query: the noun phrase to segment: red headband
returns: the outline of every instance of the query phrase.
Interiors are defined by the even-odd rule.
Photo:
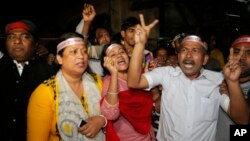
[[[245,35],[243,36],[242,36],[238,38],[232,43],[231,47],[234,48],[238,46],[240,44],[244,44],[245,43],[250,44],[250,36],[249,35]]]
[[[26,30],[30,30],[29,29],[28,25],[24,23],[19,21],[20,22],[16,22],[9,24],[6,28],[6,33],[7,33],[11,30],[17,28],[22,28]]]

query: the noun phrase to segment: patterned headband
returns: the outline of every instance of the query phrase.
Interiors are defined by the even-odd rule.
[[[181,44],[182,44],[187,41],[190,41],[198,43],[205,48],[206,52],[208,48],[206,44],[204,44],[206,43],[202,41],[201,38],[195,35],[189,35],[187,36],[182,40]]]
[[[57,45],[57,53],[61,50],[65,48],[70,45],[79,45],[84,44],[84,42],[82,38],[78,37],[73,37],[75,38],[70,38],[65,40],[61,42]]]
[[[234,41],[231,46],[233,48],[237,47],[239,44],[244,44],[245,43],[250,44],[250,36],[243,36],[239,38]]]
[[[107,48],[105,54],[106,52],[106,56],[115,46],[120,46],[118,47],[122,46],[116,43],[114,43],[109,46]]]

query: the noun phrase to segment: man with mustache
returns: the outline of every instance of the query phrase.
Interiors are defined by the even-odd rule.
[[[233,42],[231,47],[234,48],[234,54],[239,54],[239,53],[243,46],[244,48],[244,52],[240,59],[240,65],[242,70],[239,81],[244,94],[244,96],[248,101],[249,102],[250,98],[249,94],[250,86],[250,35],[242,35]]]
[[[231,48],[229,62],[224,67],[223,74],[218,72],[210,71],[203,68],[203,65],[207,63],[208,59],[207,51],[207,47],[201,38],[195,35],[187,35],[182,41],[178,50],[178,60],[179,66],[174,68],[169,66],[155,68],[154,70],[142,74],[141,71],[140,73],[143,53],[148,35],[142,27],[137,26],[135,36],[135,40],[136,44],[133,51],[128,72],[128,85],[130,88],[145,89],[150,89],[158,85],[162,85],[161,116],[159,123],[159,129],[157,135],[157,140],[177,141],[199,141],[203,140],[208,141],[215,141],[216,129],[220,105],[238,124],[248,124],[249,109],[241,90],[238,79],[241,71],[239,64],[239,59],[243,52],[242,50],[238,55],[233,54],[233,48]],[[226,80],[229,89],[230,95],[223,94],[221,95],[219,91],[219,86],[224,79]]]
[[[239,79],[240,86],[243,92],[244,96],[247,101],[248,105],[250,105],[250,80],[250,35],[243,35],[239,37],[232,43],[231,48],[234,48],[234,54],[236,55],[240,54],[239,53],[242,49],[244,47],[243,55],[241,57],[239,61],[240,62],[241,72]],[[230,125],[234,125],[235,123],[224,111],[220,109],[220,111],[217,128],[217,136],[216,134],[217,140],[223,141],[225,141],[229,140],[230,126]],[[227,84],[225,83],[223,83],[220,87],[220,91],[223,91],[223,93],[227,94],[228,92]]]
[[[26,128],[27,124],[26,120],[28,100],[33,90],[42,82],[50,77],[54,72],[54,71],[45,61],[40,58],[36,57],[36,49],[38,45],[39,37],[38,30],[35,24],[28,20],[21,20],[7,24],[5,29],[6,35],[5,42],[7,51],[0,60],[0,73],[1,83],[0,87],[1,91],[1,100],[0,106],[5,109],[4,115],[0,117],[1,133],[1,140],[7,141],[26,141]]]

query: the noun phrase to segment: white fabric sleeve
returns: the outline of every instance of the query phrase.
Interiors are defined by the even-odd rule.
[[[84,20],[82,18],[81,20],[77,26],[76,25],[76,30],[75,31],[80,34],[82,34],[82,30],[84,25]]]
[[[150,91],[152,89],[151,84],[152,80],[151,77],[147,76],[149,75],[142,74],[146,79],[148,83],[149,87],[143,90],[148,91]]]
[[[220,104],[223,110],[227,112],[228,110],[229,105],[230,101],[230,99],[228,95],[226,94],[222,94],[220,102]]]

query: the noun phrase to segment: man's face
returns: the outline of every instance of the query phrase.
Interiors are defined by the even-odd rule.
[[[168,53],[166,49],[159,49],[157,53],[156,60],[157,58],[157,62],[159,66],[165,66],[166,64],[166,62],[168,54],[166,53]]]
[[[234,54],[237,55],[240,51],[242,46],[243,48],[244,46],[244,52],[240,60],[240,64],[242,69],[241,76],[239,77],[243,77],[250,76],[250,44],[246,43],[245,44],[241,44],[235,48],[234,49]]]
[[[32,56],[35,50],[35,46],[36,46],[33,36],[28,32],[25,29],[21,28],[16,28],[12,30],[7,34],[6,40],[6,44],[7,50],[10,56],[15,60],[19,62],[26,61]]]
[[[208,56],[206,55],[204,47],[198,43],[190,41],[186,41],[179,47],[178,52],[178,59],[179,65],[183,72],[189,79],[193,79],[197,78],[200,74],[200,69],[201,71],[202,66],[206,64],[208,59]]]
[[[137,25],[130,27],[124,31],[121,32],[121,34],[123,38],[125,45],[128,45],[132,47],[135,45],[134,34],[135,36],[135,30]]]
[[[96,43],[99,45],[104,45],[110,43],[111,38],[109,33],[106,29],[102,28],[98,28],[96,31]]]

